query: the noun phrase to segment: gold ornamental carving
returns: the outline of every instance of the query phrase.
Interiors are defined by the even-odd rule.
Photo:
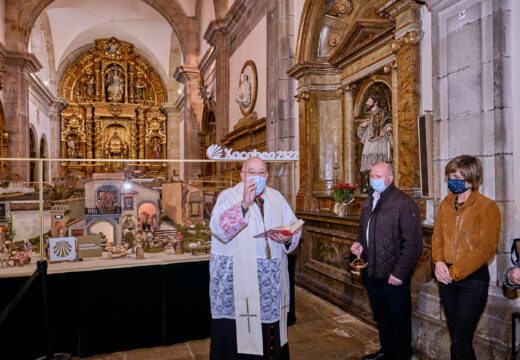
[[[122,105],[118,103],[110,103],[108,106],[110,113],[115,117],[116,117],[121,113],[122,109]]]
[[[328,45],[333,48],[334,48],[339,44],[341,39],[339,35],[335,33],[333,33],[329,35],[328,40]]]
[[[353,7],[352,2],[351,0],[337,0],[335,4],[336,7],[339,14],[344,15],[349,15],[352,11]]]
[[[307,101],[309,98],[309,93],[305,91],[302,92],[294,96],[294,97],[298,103],[299,102],[302,100]]]
[[[108,39],[97,39],[90,50],[80,57],[66,70],[59,87],[59,95],[68,102],[68,106],[61,111],[60,148],[62,158],[90,159],[93,157],[97,159],[166,159],[166,128],[167,116],[159,111],[159,105],[168,102],[166,89],[156,70],[134,50],[132,44],[112,37]],[[126,169],[123,162],[89,162],[61,163],[62,175],[68,171],[76,171],[87,176],[93,172],[107,172]],[[166,163],[140,163],[134,166],[147,173],[160,176],[166,174]]]
[[[409,30],[403,37],[404,43],[408,45],[416,45],[419,43],[420,39],[420,35],[418,31],[416,30]]]

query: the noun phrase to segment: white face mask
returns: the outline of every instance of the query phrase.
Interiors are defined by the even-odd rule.
[[[252,176],[246,177],[246,181],[248,181],[252,179],[254,179],[256,184],[256,192],[255,192],[257,196],[261,194],[263,191],[265,187],[266,183],[266,178],[258,175],[254,176]]]

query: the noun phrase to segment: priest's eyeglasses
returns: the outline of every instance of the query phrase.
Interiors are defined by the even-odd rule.
[[[248,176],[257,176],[257,175],[261,177],[266,177],[267,175],[267,171],[264,169],[262,169],[257,172],[251,170],[245,171],[244,172],[245,175]]]

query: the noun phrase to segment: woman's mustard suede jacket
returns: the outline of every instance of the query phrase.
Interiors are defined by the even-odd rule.
[[[470,275],[490,260],[496,252],[501,226],[501,214],[495,202],[481,194],[477,190],[472,193],[462,206],[456,211],[453,205],[457,194],[449,194],[441,203],[432,238],[432,257],[434,262],[440,261],[453,265],[448,269],[453,280],[458,281]]]

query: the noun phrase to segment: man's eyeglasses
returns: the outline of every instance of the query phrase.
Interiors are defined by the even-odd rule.
[[[257,172],[249,170],[248,171],[244,171],[244,173],[247,177],[252,176],[257,176],[257,175],[261,177],[266,177],[267,175],[267,171],[263,169],[262,169]]]

